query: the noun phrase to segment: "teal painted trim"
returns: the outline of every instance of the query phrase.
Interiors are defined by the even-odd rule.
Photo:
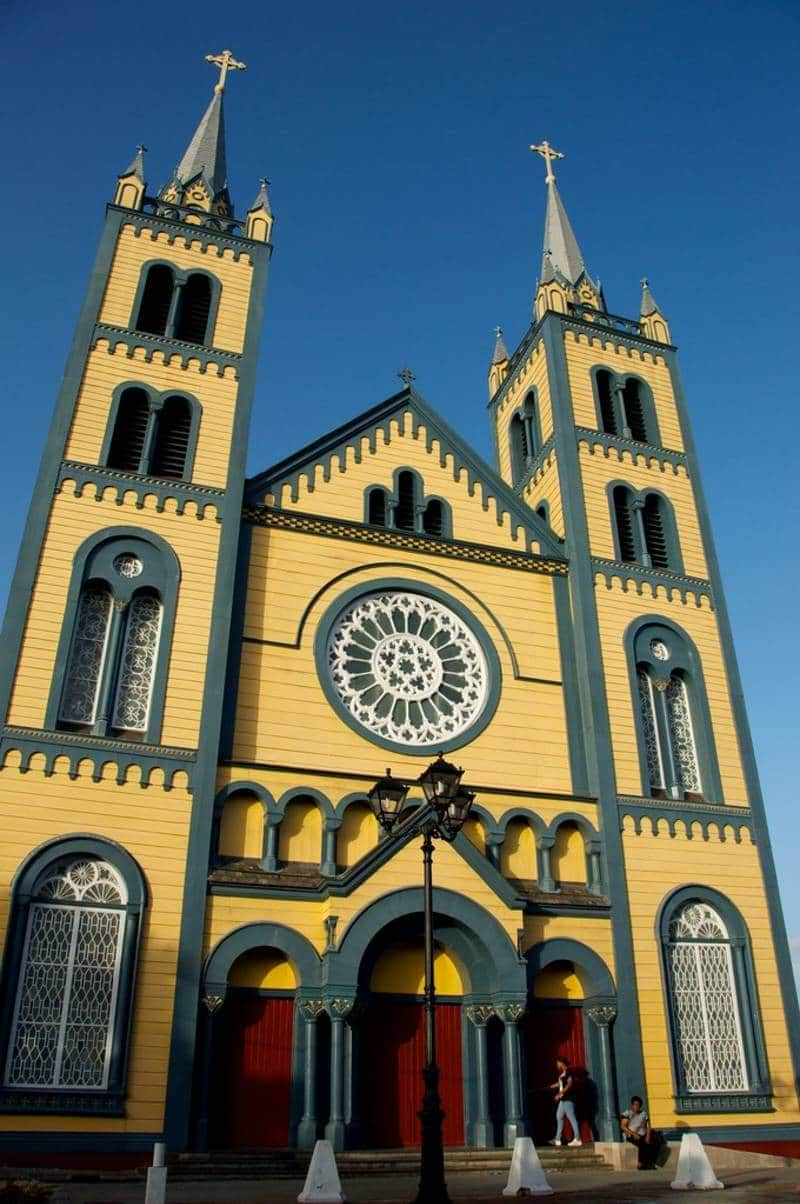
[[[579,794],[585,794],[589,791],[586,749],[581,714],[581,705],[574,632],[571,611],[569,581],[564,577],[553,577],[553,590],[558,636],[567,732],[568,750],[572,790]]]
[[[627,491],[628,497],[627,505],[631,508],[631,526],[637,554],[636,565],[650,570],[652,566],[644,565],[644,557],[647,553],[635,515],[633,511],[637,503],[643,506],[650,495],[656,497],[662,505],[663,530],[666,542],[669,565],[667,570],[655,570],[656,573],[664,571],[667,575],[685,576],[685,572],[674,508],[671,501],[662,491],[651,488],[639,491],[627,480],[617,478],[606,484],[606,491],[610,525],[614,542],[616,563],[623,564],[632,563],[623,560],[613,494],[618,487]]]
[[[233,588],[232,611],[226,669],[222,721],[220,737],[220,757],[224,759],[232,756],[234,745],[245,621],[252,537],[252,526],[242,521],[240,528]]]
[[[147,394],[150,413],[156,415],[156,421],[168,398],[177,397],[187,402],[191,412],[191,424],[181,482],[191,482],[199,430],[202,417],[202,406],[195,396],[185,391],[171,389],[159,391],[142,382],[130,380],[120,384],[113,390],[111,404],[99,459],[101,465],[114,471],[122,471],[107,464],[110,453],[117,422],[121,398],[128,389],[135,389]],[[152,448],[143,448],[143,462],[140,462],[135,475],[149,475],[147,461],[148,455],[152,454]]]
[[[491,720],[498,705],[502,683],[502,673],[498,655],[486,631],[473,614],[456,599],[423,580],[389,577],[364,583],[348,589],[329,605],[319,622],[314,641],[314,655],[319,680],[328,702],[345,724],[365,740],[382,748],[415,756],[429,757],[438,751],[446,752],[466,746],[480,734]],[[335,622],[344,611],[358,599],[387,590],[403,590],[434,598],[457,614],[480,644],[487,664],[489,682],[486,701],[480,714],[468,728],[456,737],[423,747],[386,739],[359,725],[342,702],[329,677],[327,651],[330,634]]]
[[[586,427],[575,426],[576,440],[579,446],[586,446],[590,454],[595,455],[599,446],[603,456],[609,460],[614,453],[620,463],[627,464],[631,463],[625,456],[632,456],[636,464],[642,459],[646,467],[659,469],[663,473],[671,472],[673,476],[679,475],[678,468],[688,466],[685,454],[674,449],[661,448]]]
[[[84,369],[115,248],[119,228],[126,210],[118,210],[107,215],[64,372],[31,500],[16,567],[10,589],[0,646],[0,720],[7,720],[9,702],[38,567],[40,552],[47,528],[51,504],[72,420],[73,410],[83,376]]]
[[[118,1153],[143,1153],[142,1165],[149,1165],[154,1143],[163,1140],[163,1134],[156,1132],[131,1133],[127,1132],[37,1132],[29,1130],[0,1132],[0,1150],[15,1153],[48,1154],[91,1153],[109,1154]]]
[[[188,269],[181,269],[172,261],[160,258],[153,258],[142,263],[128,328],[137,331],[137,321],[150,269],[156,266],[165,266],[171,271],[173,293],[172,302],[169,308],[169,316],[163,336],[167,339],[175,339],[174,331],[180,305],[181,290],[186,284],[191,276],[203,276],[209,281],[211,295],[206,324],[206,338],[203,343],[196,345],[210,348],[214,347],[213,334],[215,330],[222,290],[222,285],[218,277],[206,270]]]
[[[314,787],[292,787],[283,793],[278,800],[275,807],[275,812],[283,818],[287,806],[294,801],[310,799],[317,803],[324,821],[336,819],[334,808],[325,794]]]
[[[633,818],[635,834],[641,835],[643,819],[650,820],[652,835],[658,836],[663,822],[669,837],[677,836],[676,824],[681,821],[685,826],[686,839],[693,839],[692,825],[699,822],[703,840],[708,841],[713,833],[723,843],[727,840],[725,827],[733,827],[735,843],[742,843],[742,832],[752,833],[752,818],[749,809],[725,805],[717,806],[673,801],[619,796],[618,801],[621,826],[626,818]]]
[[[391,491],[386,485],[375,483],[366,487],[364,491],[364,524],[378,526],[393,530],[403,530],[395,526],[395,514],[400,501],[399,492],[399,477],[403,472],[411,474],[414,483],[413,494],[414,532],[419,535],[425,535],[431,538],[442,538],[453,539],[452,510],[449,502],[442,495],[426,493],[423,476],[412,467],[404,465],[394,469],[392,476],[393,484]],[[423,521],[425,512],[430,502],[438,502],[441,508],[442,530],[439,536],[424,531]],[[383,494],[386,520],[384,524],[372,524],[370,520],[370,496],[376,490]]]
[[[675,1096],[675,1112],[679,1114],[738,1113],[772,1113],[776,1111],[772,1103],[771,1093],[743,1092],[729,1095],[712,1093],[704,1094],[680,1094]]]
[[[666,360],[670,374],[694,489],[698,517],[716,603],[717,620],[748,797],[752,812],[778,969],[781,992],[796,1085],[800,1080],[800,1013],[791,957],[785,927],[778,883],[771,847],[764,804],[726,601],[722,584],[717,554],[681,378],[676,356],[668,353]]]
[[[281,923],[253,922],[234,929],[219,941],[210,952],[203,968],[202,993],[217,995],[224,999],[228,989],[228,975],[233,964],[239,957],[253,949],[265,947],[276,949],[285,954],[297,970],[300,978],[299,988],[318,990],[321,984],[321,959],[309,941],[303,935]]]
[[[646,750],[640,716],[638,681],[638,665],[646,665],[654,676],[667,676],[674,670],[681,670],[688,683],[692,721],[704,795],[710,803],[724,804],[724,799],[713,728],[701,658],[692,639],[684,629],[670,618],[657,614],[638,616],[626,629],[623,639],[630,684],[632,709],[643,789],[649,782]],[[656,662],[649,654],[650,639],[659,639],[675,650],[666,662]]]
[[[63,731],[58,732],[17,727],[7,725],[2,730],[0,741],[0,761],[4,761],[10,751],[20,751],[22,758],[18,773],[29,772],[31,758],[35,755],[44,755],[45,763],[42,771],[46,777],[55,773],[55,761],[65,756],[69,762],[67,773],[72,780],[78,778],[80,764],[87,759],[93,762],[92,781],[101,781],[104,768],[110,764],[117,764],[117,785],[126,782],[133,767],[141,770],[140,784],[143,789],[149,786],[153,769],[164,773],[164,784],[159,783],[157,788],[168,791],[173,788],[175,775],[181,772],[187,774],[189,794],[192,792],[193,772],[198,750],[95,737]]]
[[[50,729],[71,730],[60,725],[59,712],[69,660],[74,628],[81,592],[89,581],[102,581],[107,584],[113,599],[128,604],[142,589],[152,589],[159,595],[162,605],[161,629],[152,686],[147,728],[141,737],[146,743],[157,744],[160,739],[165,701],[168,669],[181,575],[180,564],[171,546],[160,536],[150,531],[133,527],[108,527],[94,533],[83,542],[75,552],[45,717],[45,726]],[[144,562],[144,570],[139,577],[123,578],[112,568],[116,555],[129,551],[134,553]],[[103,678],[115,685],[111,678],[117,648],[110,647],[105,658]],[[89,737],[116,738],[110,720],[103,730],[94,730]],[[118,737],[130,744],[136,738],[122,731]]]
[[[59,472],[55,493],[61,493],[65,481],[75,481],[75,497],[82,497],[86,486],[90,484],[96,487],[97,495],[94,500],[99,503],[105,500],[103,494],[110,490],[116,492],[115,502],[119,507],[125,503],[127,494],[134,493],[136,497],[135,509],[143,509],[147,498],[157,498],[156,513],[163,513],[166,500],[176,501],[176,514],[183,515],[189,502],[197,507],[196,519],[216,521],[224,490],[198,484],[194,484],[109,469],[74,461],[63,461]]]
[[[512,998],[516,991],[523,1000],[526,992],[525,968],[509,938],[496,919],[471,899],[448,890],[433,886],[435,935],[456,950],[465,966],[472,990],[492,994],[499,991],[502,983],[504,1000]],[[323,961],[323,984],[330,990],[355,991],[369,982],[370,953],[377,953],[375,937],[388,937],[392,927],[401,928],[410,924],[420,927],[423,908],[423,891],[420,886],[393,891],[370,903],[351,920],[337,949],[328,953]]]
[[[674,594],[684,604],[688,604],[690,595],[694,600],[694,605],[699,607],[704,596],[711,602],[711,610],[715,609],[714,596],[710,582],[706,579],[684,576],[655,570],[633,563],[592,557],[591,563],[594,571],[602,574],[606,581],[606,589],[612,589],[615,581],[619,582],[624,592],[628,592],[632,584],[639,596],[644,596],[644,586],[650,585],[654,594],[657,587],[663,586],[667,593],[668,600],[672,601]]]
[[[334,813],[339,819],[343,819],[350,806],[355,804],[362,805],[369,807],[370,805],[366,791],[362,792],[353,792],[346,795],[334,806]]]
[[[152,335],[126,328],[98,322],[94,328],[91,347],[96,348],[101,341],[108,343],[108,354],[115,354],[117,346],[125,346],[127,358],[132,359],[136,351],[144,350],[144,362],[152,363],[156,354],[160,355],[165,363],[170,363],[175,358],[179,358],[181,368],[186,370],[192,362],[196,363],[202,375],[215,368],[214,374],[219,377],[223,376],[227,368],[233,367],[234,371],[241,370],[242,356],[238,353],[221,349],[205,348],[200,345],[163,336]]]
[[[459,833],[454,842],[454,846],[465,861],[483,880],[494,892],[510,910],[525,910],[525,900],[517,892],[509,882],[488,859],[463,833]]]
[[[604,878],[612,902],[611,919],[619,990],[616,1028],[619,1038],[617,1052],[617,1087],[622,1098],[636,1093],[644,1079],[640,1017],[636,983],[630,907],[616,800],[617,796],[610,727],[584,495],[564,343],[564,331],[568,323],[560,316],[549,312],[542,322],[551,386],[551,398],[566,531],[571,560],[570,597],[576,648],[576,657],[590,789],[597,794],[605,864]]]
[[[586,976],[585,993],[587,997],[602,997],[613,1001],[617,996],[617,989],[610,971],[604,960],[591,947],[571,938],[552,938],[539,942],[527,950],[525,956],[529,992],[533,992],[535,980],[546,968],[557,962],[568,961],[580,967]]]
[[[111,1028],[111,1044],[107,1087],[100,1091],[66,1090],[0,1087],[0,1112],[68,1115],[99,1112],[108,1115],[122,1115],[124,1110],[138,962],[145,908],[148,903],[148,890],[141,868],[132,856],[118,843],[94,834],[73,834],[39,845],[21,863],[12,879],[9,920],[0,976],[0,1065],[5,1067],[14,1013],[14,1007],[23,967],[23,957],[29,914],[37,881],[46,869],[62,858],[84,855],[99,857],[109,862],[119,873],[125,885],[129,901],[118,909],[125,913],[119,976]]]
[[[669,1030],[672,1071],[676,1097],[682,1111],[700,1111],[704,1102],[709,1105],[708,1110],[740,1110],[737,1103],[756,1110],[771,1110],[771,1090],[769,1069],[750,935],[744,918],[729,898],[716,889],[704,884],[691,884],[670,892],[662,902],[656,916],[654,928],[661,952],[662,990]],[[669,928],[673,916],[680,907],[695,900],[709,903],[721,916],[730,938],[721,944],[729,947],[748,1079],[748,1091],[738,1093],[690,1093],[686,1085],[683,1065],[678,1043],[678,1033],[667,950],[671,943]]]
[[[219,790],[215,798],[213,819],[209,855],[209,872],[218,867],[240,859],[224,856],[219,853],[220,831],[225,802],[232,795],[243,793],[252,794],[261,804],[263,810],[261,864],[263,869],[271,871],[277,868],[270,863],[268,833],[269,827],[278,825],[282,818],[282,813],[278,813],[274,798],[268,790],[258,783],[247,780],[232,781]]]
[[[207,875],[214,824],[214,806],[224,710],[223,689],[205,689],[201,716],[195,798],[190,825],[183,897],[165,1111],[165,1136],[170,1149],[188,1149],[192,1127],[192,1084],[198,1037],[198,1005],[201,976]],[[205,681],[223,683],[226,678],[228,653],[234,617],[234,598],[249,427],[252,408],[270,246],[248,243],[248,253],[254,265],[237,399],[235,407],[212,610],[212,620],[205,670]]]
[[[671,1129],[662,1130],[669,1140],[679,1140],[683,1133],[689,1131],[698,1133],[705,1144],[723,1143],[727,1144],[769,1142],[800,1142],[800,1124],[786,1124],[766,1123],[756,1125],[752,1124],[732,1125],[701,1125],[687,1124]]]
[[[348,450],[358,464],[363,458],[361,440],[367,438],[370,451],[376,451],[378,431],[382,431],[385,441],[389,443],[391,424],[407,411],[412,415],[412,435],[416,437],[421,425],[426,427],[426,449],[430,451],[434,440],[439,442],[439,466],[451,469],[455,481],[466,473],[470,495],[480,488],[482,510],[489,511],[493,503],[498,526],[502,526],[507,515],[517,535],[520,527],[527,540],[538,542],[544,553],[561,557],[564,551],[559,541],[506,484],[432,408],[415,390],[405,389],[247,481],[247,503],[260,505],[267,494],[279,495],[282,487],[291,486],[293,501],[297,501],[299,480],[304,474],[308,479],[308,487],[312,490],[316,466],[323,467],[323,481],[329,481],[333,470],[340,473]],[[332,462],[335,457],[339,466],[334,470]]]
[[[649,384],[642,376],[631,372],[619,373],[611,365],[599,363],[590,368],[590,373],[598,430],[616,439],[612,433],[604,431],[600,400],[600,393],[597,378],[599,372],[606,372],[612,379],[612,403],[618,430],[621,432],[628,427],[627,418],[620,398],[616,390],[625,386],[628,381],[634,381],[639,387],[642,410],[646,433],[653,437],[646,440],[645,445],[659,447],[661,443],[660,433],[652,390]],[[621,436],[625,442],[631,442],[640,447],[643,443],[630,437]]]
[[[168,233],[167,245],[171,246],[180,241],[188,247],[198,243],[203,252],[221,257],[226,249],[231,249],[237,262],[243,254],[251,258],[265,250],[271,254],[271,245],[253,241],[245,236],[234,233],[234,229],[244,224],[243,220],[204,213],[172,204],[167,205],[157,198],[145,197],[143,203],[146,209],[155,208],[156,212],[132,210],[112,205],[107,205],[107,211],[120,213],[121,224],[133,226],[135,236],[139,238],[148,235],[154,243],[162,231]],[[166,207],[176,212],[182,211],[209,224],[201,225],[166,216],[162,211]]]

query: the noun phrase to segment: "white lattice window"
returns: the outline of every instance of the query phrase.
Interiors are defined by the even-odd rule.
[[[666,704],[671,748],[679,786],[685,791],[700,794],[702,790],[690,705],[685,681],[678,674],[672,674],[666,690]]]
[[[81,592],[70,650],[59,715],[61,722],[91,726],[95,720],[99,687],[107,650],[109,626],[111,614],[111,593],[104,584],[90,584]]]
[[[112,723],[115,728],[131,731],[145,731],[147,727],[161,627],[162,607],[159,598],[150,594],[139,594],[130,604],[116,690]]]
[[[691,1093],[728,1092],[748,1090],[748,1079],[730,943],[727,930],[719,914],[705,902],[693,901],[684,905],[674,916],[669,927],[668,962],[676,1043],[686,1090]]]
[[[641,727],[645,750],[650,789],[664,789],[663,759],[655,715],[652,683],[649,674],[641,669],[638,674],[638,683]]]
[[[107,1086],[124,930],[126,895],[117,872],[107,862],[80,856],[50,868],[37,885],[30,908],[5,1073],[5,1086],[56,1089],[102,1089]]]
[[[481,645],[467,624],[444,604],[425,595],[395,589],[365,596],[346,609],[334,623],[327,645],[328,677],[343,707],[367,732],[398,743],[417,747],[437,747],[473,727],[487,705],[489,690],[489,669]]]

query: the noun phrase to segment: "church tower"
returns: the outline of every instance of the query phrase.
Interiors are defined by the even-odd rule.
[[[21,1131],[43,1133],[39,1148],[56,1148],[64,1127],[92,1135],[92,1148],[144,1148],[162,1131],[171,1042],[181,1042],[182,988],[196,973],[200,946],[186,939],[204,901],[193,897],[187,868],[203,828],[202,800],[213,796],[237,547],[247,440],[273,218],[264,183],[245,218],[236,218],[228,187],[223,104],[227,74],[245,67],[227,51],[208,58],[220,73],[211,101],[169,182],[155,196],[147,190],[143,146],[117,182],[67,362],[14,577],[3,640],[2,730],[4,920],[8,919],[3,968],[2,1146],[13,1149]]]
[[[541,270],[535,291],[532,324],[513,353],[490,367],[490,411],[499,472],[561,539],[570,563],[570,598],[582,722],[570,732],[591,796],[596,794],[609,877],[618,989],[615,1044],[620,1098],[646,1093],[650,1112],[665,1126],[699,1125],[715,1139],[745,1140],[796,1118],[795,1081],[800,1065],[797,1001],[762,799],[729,622],[680,372],[667,320],[644,279],[639,319],[608,313],[600,284],[591,278],[557,186],[552,164],[565,156],[545,142],[530,148],[546,160],[547,201]],[[794,1066],[787,1075],[769,1068]]]

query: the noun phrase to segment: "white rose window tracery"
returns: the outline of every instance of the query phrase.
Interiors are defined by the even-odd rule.
[[[459,736],[473,726],[483,712],[488,698],[489,674],[486,658],[477,637],[457,614],[438,601],[423,594],[394,590],[367,595],[348,607],[334,623],[327,644],[327,661],[331,682],[343,706],[356,721],[370,733],[394,742],[420,747],[435,746]]]

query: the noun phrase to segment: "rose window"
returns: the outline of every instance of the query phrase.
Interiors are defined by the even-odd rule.
[[[489,671],[481,644],[464,620],[442,603],[425,595],[397,590],[380,592],[361,598],[345,610],[334,623],[327,642],[327,661],[331,683],[342,706],[368,733],[396,743],[418,747],[436,746],[454,739],[472,727],[484,711],[488,697]]]

